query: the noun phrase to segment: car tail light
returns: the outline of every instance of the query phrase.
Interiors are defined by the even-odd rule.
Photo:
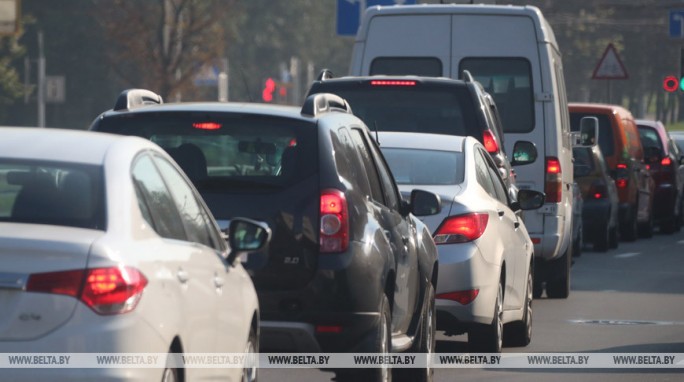
[[[416,81],[404,80],[373,80],[370,82],[371,86],[414,86],[416,85]]]
[[[211,122],[197,122],[192,124],[193,128],[203,130],[217,130],[221,128],[223,126],[219,123]]]
[[[471,213],[471,214],[452,216],[446,218],[437,230],[434,236],[434,240],[436,244],[442,244],[463,243],[475,240],[482,236],[487,226],[489,215],[486,213]]]
[[[545,185],[546,203],[558,203],[561,201],[562,191],[562,171],[560,161],[555,157],[546,157],[546,174]]]
[[[616,187],[622,189],[627,188],[628,184],[628,174],[627,165],[624,163],[618,163],[616,167],[617,168],[617,172],[615,181]]]
[[[606,185],[602,183],[598,182],[593,184],[592,184],[589,191],[589,196],[594,199],[602,199],[607,197],[608,191]]]
[[[70,295],[79,299],[98,314],[119,314],[131,311],[136,307],[144,289],[148,282],[144,275],[135,268],[123,266],[119,267],[99,268],[32,274],[29,278],[26,291]]]
[[[321,191],[320,202],[320,252],[325,253],[332,253],[343,252],[348,248],[349,236],[348,212],[346,199],[343,193],[338,190],[329,189]]]
[[[495,154],[499,152],[499,148],[498,143],[495,136],[493,135],[491,131],[487,130],[486,129],[483,133],[483,143],[487,152],[491,154]]]
[[[337,334],[341,333],[343,329],[341,325],[317,325],[315,329],[316,329],[316,333],[324,333],[328,334],[332,333]]]
[[[473,290],[458,291],[454,292],[442,293],[436,295],[435,298],[438,299],[450,300],[455,301],[463,305],[466,305],[470,303],[475,300],[479,293],[478,288]]]
[[[669,157],[665,157],[661,160],[660,164],[663,166],[670,166],[672,163],[671,159]]]

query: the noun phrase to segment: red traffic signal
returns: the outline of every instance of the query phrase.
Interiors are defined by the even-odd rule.
[[[665,77],[663,81],[663,89],[668,92],[675,92],[681,85],[681,80],[676,77],[671,75],[666,77]],[[681,89],[684,90],[684,88]]]
[[[272,102],[273,100],[273,94],[276,88],[276,86],[275,81],[271,78],[270,77],[266,79],[264,88],[262,92],[262,100],[265,102]]]

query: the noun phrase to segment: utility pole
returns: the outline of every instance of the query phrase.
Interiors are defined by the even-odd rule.
[[[38,86],[37,97],[38,119],[38,127],[45,127],[45,76],[46,64],[44,55],[43,44],[43,32],[38,30],[38,48],[39,52],[38,65]]]

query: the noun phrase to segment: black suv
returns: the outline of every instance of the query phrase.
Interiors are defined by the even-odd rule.
[[[511,165],[522,164],[509,161],[504,149],[504,138],[503,129],[497,108],[493,98],[471,75],[467,70],[463,72],[463,80],[444,78],[413,76],[375,76],[357,77],[353,76],[334,78],[329,70],[323,70],[309,90],[309,95],[320,93],[333,93],[345,99],[350,105],[355,115],[362,119],[371,130],[384,131],[417,132],[475,137],[483,144],[499,168],[502,177],[509,187],[511,195],[516,195],[515,184],[515,174]],[[533,145],[528,142],[517,142],[515,151],[526,150],[525,159],[528,164]],[[532,147],[518,148],[518,144]]]
[[[191,179],[222,227],[235,216],[244,216],[268,223],[273,233],[267,256],[251,253],[245,265],[250,271],[258,293],[261,315],[261,349],[266,351],[345,352],[410,352],[431,353],[435,344],[435,317],[434,290],[437,280],[437,251],[429,230],[414,214],[428,215],[439,213],[440,199],[434,194],[419,190],[413,191],[409,202],[403,201],[387,164],[365,124],[352,114],[345,100],[332,94],[320,94],[307,98],[302,108],[253,104],[209,103],[161,104],[161,96],[139,89],[123,92],[114,109],[101,114],[92,124],[91,130],[138,136],[150,139],[167,150]],[[411,372],[411,380],[431,380],[431,369],[403,369],[400,373]],[[390,374],[384,369],[360,371],[369,374],[362,380],[383,380]],[[350,375],[339,373],[339,380]]]

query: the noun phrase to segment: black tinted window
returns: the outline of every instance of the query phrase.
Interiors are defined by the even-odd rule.
[[[372,199],[379,203],[384,204],[384,199],[377,170],[374,163],[369,150],[362,133],[357,129],[352,129],[352,139],[361,158],[370,187],[371,195]]]
[[[599,146],[603,155],[608,156],[613,155],[614,151],[613,131],[610,120],[607,115],[601,114],[595,114],[572,112],[570,115],[571,131],[579,131],[581,118],[588,116],[597,117],[599,124]]]
[[[411,75],[437,77],[442,76],[442,63],[438,58],[434,57],[380,57],[374,59],[371,64],[370,75],[376,75],[380,74],[391,75]]]
[[[28,161],[12,161],[0,159],[0,221],[67,226],[103,230],[105,229],[105,201],[102,167],[67,163]]]
[[[528,60],[521,58],[465,58],[460,63],[459,73],[467,69],[484,87],[487,92],[493,96],[500,113],[504,132],[523,133],[532,131],[535,127],[534,112],[534,98],[531,68]]]
[[[481,131],[475,115],[475,107],[468,89],[464,86],[457,87],[433,86],[419,83],[413,86],[372,85],[370,81],[366,83],[319,83],[312,89],[312,93],[327,92],[336,94],[346,99],[349,103],[354,114],[364,121],[371,130],[409,132],[424,132],[429,133],[481,137]]]
[[[642,126],[638,126],[638,130],[641,142],[645,151],[652,147],[659,149],[662,155],[664,153],[664,149],[662,143],[656,130],[648,127]]]

